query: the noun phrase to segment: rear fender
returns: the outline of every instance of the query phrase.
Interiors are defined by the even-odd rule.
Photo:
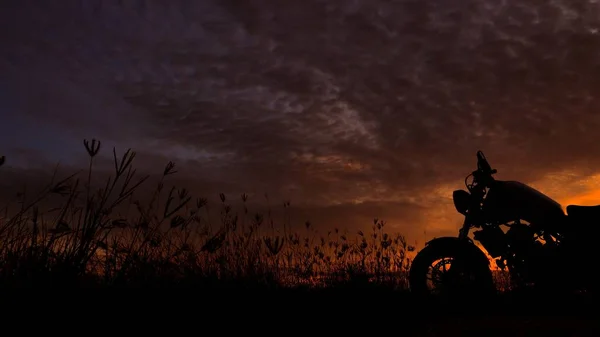
[[[467,259],[476,263],[481,263],[481,264],[490,267],[490,261],[483,251],[474,244],[472,240],[468,239],[462,239],[455,237],[439,237],[426,242],[425,246],[431,246],[441,250],[455,251],[459,251],[464,253]]]

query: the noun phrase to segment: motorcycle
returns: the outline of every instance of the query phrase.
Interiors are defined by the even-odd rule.
[[[497,180],[492,176],[498,172],[491,167],[482,151],[477,151],[477,169],[465,178],[466,189],[453,191],[453,200],[456,211],[464,216],[464,222],[457,237],[441,237],[428,241],[413,259],[409,272],[409,287],[412,292],[423,295],[474,292],[481,294],[491,294],[497,292],[492,271],[492,263],[496,264],[498,270],[508,271],[512,287],[516,288],[584,290],[591,290],[596,282],[590,269],[595,263],[595,256],[589,253],[590,247],[594,247],[600,220],[600,206],[567,205],[565,212],[560,204],[546,195],[521,182]],[[472,232],[473,240],[469,237],[471,229],[479,229]],[[482,250],[474,241],[479,241]]]

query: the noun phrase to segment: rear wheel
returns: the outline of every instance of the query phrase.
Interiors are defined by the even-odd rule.
[[[482,260],[460,245],[438,246],[426,246],[414,259],[409,272],[409,281],[411,292],[420,295],[463,295],[467,294],[490,295],[494,293],[495,289],[493,278],[490,269]]]

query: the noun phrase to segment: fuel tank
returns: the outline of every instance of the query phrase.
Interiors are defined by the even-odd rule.
[[[559,203],[535,189],[525,184],[515,181],[502,181],[496,180],[489,189],[487,196],[483,204],[483,209],[484,215],[489,222],[498,222],[503,223],[519,219],[527,222],[536,227],[546,228],[550,227],[556,229],[566,222],[566,215]]]

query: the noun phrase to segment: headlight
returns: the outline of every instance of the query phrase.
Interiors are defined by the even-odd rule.
[[[453,193],[453,200],[456,210],[460,213],[464,215],[466,215],[467,211],[469,207],[470,201],[471,196],[470,196],[469,192],[468,192],[464,190],[455,190]]]

